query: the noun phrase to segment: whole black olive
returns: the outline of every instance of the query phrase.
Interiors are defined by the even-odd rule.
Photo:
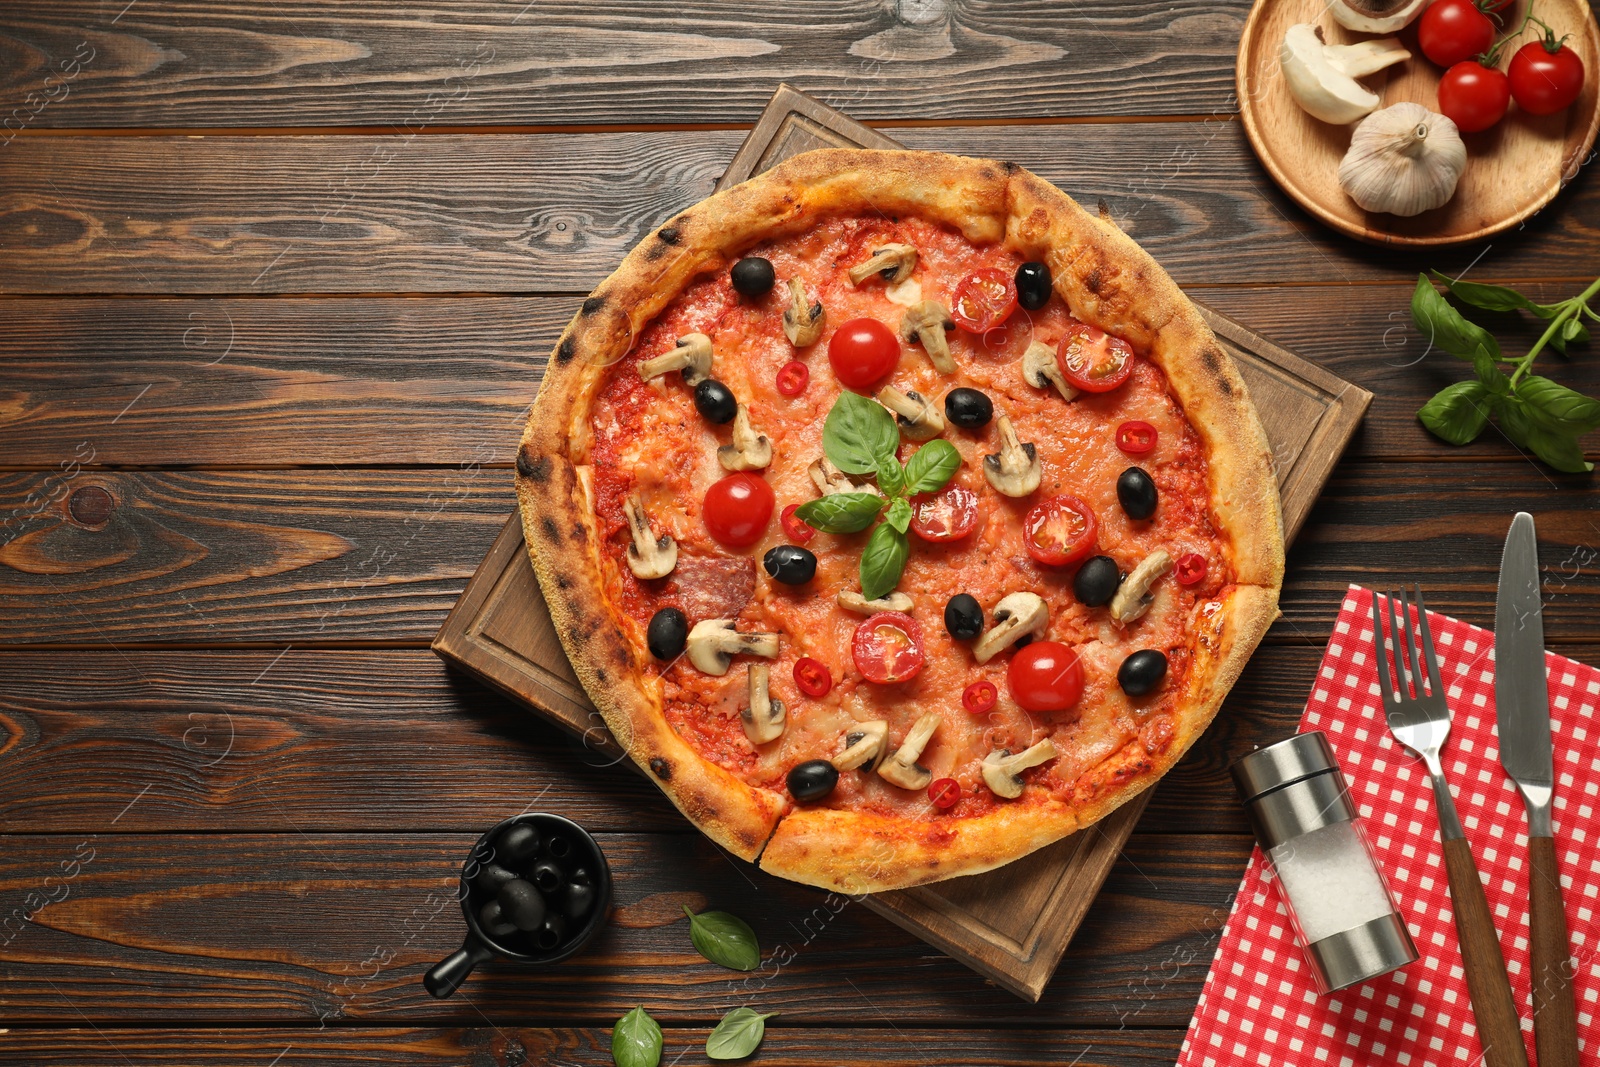
[[[480,924],[486,933],[493,937],[506,937],[517,932],[518,927],[506,918],[498,900],[489,900],[482,908],[479,913]]]
[[[573,882],[564,887],[561,897],[561,910],[568,918],[577,919],[587,914],[593,906],[596,894],[593,884]]]
[[[786,783],[789,791],[796,801],[807,802],[821,799],[834,791],[839,775],[838,771],[830,761],[821,759],[799,763],[788,772]]]
[[[1158,489],[1148,473],[1138,466],[1126,468],[1119,477],[1117,484],[1118,498],[1125,513],[1133,520],[1145,520],[1155,513],[1158,503]]]
[[[534,864],[529,873],[532,883],[542,892],[549,893],[555,891],[565,880],[564,872],[554,861],[546,859]]]
[[[534,827],[525,822],[514,824],[499,835],[495,842],[498,855],[504,859],[514,863],[533,858],[538,853],[540,845],[540,836]]]
[[[544,920],[535,933],[534,940],[537,947],[541,950],[548,951],[554,949],[566,939],[568,930],[568,924],[561,914],[551,913],[545,916]]]
[[[734,289],[742,295],[752,297],[764,295],[772,289],[775,283],[775,274],[772,262],[762,257],[751,256],[742,258],[733,265],[730,272],[730,280]]]
[[[593,880],[591,874],[587,868],[583,867],[576,867],[568,877],[568,882],[572,884],[591,885]]]
[[[814,577],[817,566],[817,557],[810,551],[801,547],[786,544],[773,547],[763,556],[763,567],[774,580],[790,585],[800,585],[810,581]]]
[[[1043,308],[1052,294],[1052,282],[1051,273],[1047,265],[1042,262],[1030,261],[1019,266],[1015,274],[1015,285],[1017,292],[1018,303],[1023,309],[1031,311]]]
[[[956,640],[972,640],[982,633],[984,626],[984,614],[980,604],[973,596],[963,593],[951,597],[944,608],[944,622],[948,633]]]
[[[546,917],[546,904],[543,896],[535,886],[524,880],[516,879],[502,886],[497,897],[501,914],[520,930],[533,931],[538,929]]]
[[[1080,603],[1090,607],[1098,607],[1107,604],[1115,594],[1121,583],[1122,577],[1116,561],[1107,555],[1097,555],[1085,561],[1075,576],[1073,582],[1073,591]]]
[[[647,645],[652,655],[659,660],[670,660],[681,654],[686,646],[689,628],[686,616],[678,608],[669,607],[658,610],[652,617],[647,628]]]
[[[1134,652],[1124,660],[1118,671],[1118,682],[1124,693],[1130,696],[1141,696],[1150,692],[1160,685],[1168,670],[1168,661],[1165,654],[1157,650],[1146,649]]]
[[[572,852],[572,844],[567,838],[557,836],[550,839],[547,845],[547,849],[550,856],[558,860],[568,857]]]
[[[978,429],[988,424],[993,416],[993,403],[982,391],[966,387],[960,387],[951,390],[945,397],[945,412],[948,419],[957,426],[968,429]]]
[[[474,885],[484,893],[491,896],[497,894],[502,886],[519,877],[515,872],[501,865],[494,863],[490,863],[482,866],[473,881]]]
[[[710,422],[719,425],[731,422],[736,417],[738,404],[733,392],[723,383],[713,378],[706,378],[696,385],[694,391],[694,403],[701,416]]]

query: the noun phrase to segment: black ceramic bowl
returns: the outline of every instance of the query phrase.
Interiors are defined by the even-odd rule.
[[[544,813],[524,813],[497,824],[480,838],[463,865],[457,890],[468,931],[461,948],[428,971],[423,980],[426,990],[438,999],[452,995],[477,965],[495,957],[533,966],[556,964],[579,953],[608,919],[613,883],[605,856],[594,838],[579,825],[561,816]],[[485,885],[484,869],[494,866],[513,872],[532,883],[536,864],[547,880],[552,864],[564,879],[550,895],[557,900],[577,871],[586,872],[593,891],[593,902],[579,918],[567,920],[567,929],[557,937],[548,929],[496,934],[485,928],[479,913],[497,895]],[[526,856],[506,856],[500,848],[507,830],[524,823],[538,835],[538,848]],[[553,901],[549,910],[559,913],[560,905]]]

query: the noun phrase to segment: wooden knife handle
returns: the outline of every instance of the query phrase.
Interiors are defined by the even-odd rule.
[[[1498,936],[1495,930],[1480,877],[1466,839],[1444,840],[1443,845],[1451,897],[1466,980],[1487,1067],[1527,1067],[1526,1050]]]
[[[1531,915],[1530,919],[1532,982],[1536,1046],[1540,1067],[1579,1067],[1579,1056],[1569,939],[1554,841],[1549,837],[1533,837],[1529,839]]]

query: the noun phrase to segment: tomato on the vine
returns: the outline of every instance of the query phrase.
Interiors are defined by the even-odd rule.
[[[787,538],[794,544],[802,545],[810,541],[817,531],[802,519],[798,518],[795,513],[801,505],[791,504],[784,507],[780,513],[780,523]]]
[[[1482,131],[1494,125],[1504,116],[1510,101],[1510,88],[1507,76],[1497,69],[1486,67],[1473,59],[1454,64],[1441,78],[1438,89],[1439,109],[1465,133]]]
[[[1017,306],[1017,296],[1012,277],[997,269],[983,268],[967,276],[955,289],[951,306],[951,317],[960,328],[973,334],[983,334],[999,326],[1013,313]]]
[[[794,679],[799,690],[808,697],[819,698],[826,695],[833,687],[833,679],[827,666],[814,658],[802,657],[796,661],[793,670]]]
[[[751,546],[762,537],[769,523],[774,504],[774,491],[765,480],[749,472],[740,472],[725,477],[712,484],[706,492],[703,503],[703,519],[708,530],[716,540],[730,547],[739,548]]]
[[[910,530],[923,540],[933,542],[944,542],[958,540],[971,534],[977,525],[979,500],[974,492],[962,486],[952,483],[936,494],[921,494],[911,497],[909,501],[912,507]]]
[[[867,681],[879,684],[890,684],[908,681],[920,671],[925,662],[920,625],[910,616],[900,612],[882,612],[872,616],[858,626],[852,638],[852,657],[856,667]]]
[[[1508,70],[1511,93],[1521,110],[1533,115],[1549,115],[1570,106],[1581,92],[1585,78],[1584,64],[1575,52],[1549,35],[1545,40],[1526,44],[1513,55]]]
[[[776,376],[776,387],[781,394],[787,396],[796,396],[805,391],[809,380],[810,372],[806,364],[797,360],[791,360],[780,368]]]
[[[1062,494],[1042,501],[1030,510],[1024,520],[1024,546],[1030,557],[1046,566],[1064,566],[1078,561],[1091,553],[1097,544],[1098,525],[1094,510],[1087,504],[1074,496]]]
[[[858,318],[843,323],[829,340],[828,350],[829,360],[835,375],[843,385],[858,390],[867,388],[893,370],[901,355],[900,342],[890,328],[876,319]]]
[[[1470,0],[1437,0],[1424,11],[1418,25],[1418,40],[1423,53],[1437,65],[1448,67],[1487,52],[1493,43],[1495,28],[1493,21]]]
[[[1061,370],[1071,385],[1083,391],[1096,393],[1109,392],[1126,382],[1133,369],[1134,354],[1127,342],[1086,323],[1074,323],[1062,337],[1058,349],[1057,358]]]
[[[1084,674],[1078,655],[1072,648],[1060,642],[1044,640],[1033,642],[1016,652],[1008,665],[1008,685],[1013,699],[1024,709],[1031,712],[1052,712],[1066,710],[1077,702],[1083,691]]]

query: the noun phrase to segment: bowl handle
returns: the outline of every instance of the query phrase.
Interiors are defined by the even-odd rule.
[[[423,983],[427,991],[435,998],[444,999],[454,994],[476,966],[494,957],[495,953],[469,932],[461,948],[434,966],[424,975]]]

